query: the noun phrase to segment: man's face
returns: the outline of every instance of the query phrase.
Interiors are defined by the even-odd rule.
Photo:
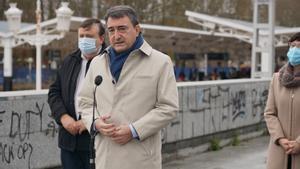
[[[99,30],[97,29],[99,29],[97,25],[95,24],[90,27],[84,28],[79,28],[78,31],[78,38],[84,38],[84,37],[96,39],[96,46],[98,50],[101,45],[102,45],[104,41],[104,37],[103,36],[99,36],[98,32]],[[96,52],[92,54],[89,55],[93,56],[97,55],[97,52]],[[85,57],[89,57],[91,56],[87,56]]]
[[[133,26],[133,25],[130,20],[127,16],[125,16],[121,18],[113,18],[109,17],[107,21],[107,29],[110,43],[114,50],[118,53],[119,53],[123,52],[127,50],[133,45],[136,40],[136,37],[139,35],[140,29],[139,25]]]

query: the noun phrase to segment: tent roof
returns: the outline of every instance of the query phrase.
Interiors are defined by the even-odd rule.
[[[253,27],[253,23],[251,22],[243,21],[241,20],[231,19],[215,16],[189,11],[187,10],[184,15],[188,16],[189,21],[198,25],[202,27],[198,30],[204,30],[217,33],[224,33],[228,34],[228,36],[234,37],[252,44],[252,38],[254,29]],[[274,30],[275,38],[275,44],[277,47],[282,46],[286,46],[290,35],[300,31],[300,27],[291,27],[275,26]],[[263,36],[268,35],[268,31],[267,30],[263,30],[258,33]],[[260,24],[263,26],[268,26],[266,25]]]

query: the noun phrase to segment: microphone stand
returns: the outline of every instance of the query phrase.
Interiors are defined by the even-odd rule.
[[[95,152],[94,142],[95,144],[95,138],[97,134],[97,130],[96,132],[94,128],[95,115],[96,99],[95,95],[96,91],[96,87],[97,89],[98,85],[96,85],[94,90],[93,97],[94,97],[93,102],[93,116],[92,120],[93,118],[92,124],[90,130],[90,137],[91,135],[90,144],[90,148],[89,146],[90,152],[90,169],[95,169],[95,156],[96,158]]]
[[[98,75],[95,79],[95,86],[93,96],[93,112],[92,110],[93,115],[92,120],[92,124],[90,128],[90,137],[91,135],[90,145],[89,150],[90,148],[90,169],[95,169],[95,157],[96,157],[95,153],[95,149],[94,145],[95,141],[95,138],[98,132],[96,131],[94,127],[95,117],[95,108],[97,107],[96,98],[96,90],[98,86],[102,83],[102,79],[103,80],[101,75]]]

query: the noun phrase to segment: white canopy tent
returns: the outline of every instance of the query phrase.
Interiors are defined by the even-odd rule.
[[[244,21],[225,18],[194,12],[190,11],[186,11],[185,13],[188,17],[189,21],[198,25],[202,27],[202,28],[198,30],[207,33],[205,34],[217,35],[215,34],[224,35],[224,37],[230,37],[239,39],[248,43],[252,43],[253,39],[252,40],[253,28],[253,23],[251,22]],[[274,35],[275,33],[275,47],[280,47],[289,45],[287,43],[290,35],[300,31],[300,27],[291,27],[275,26]],[[269,33],[266,31],[260,31],[260,35],[266,35]]]
[[[230,37],[239,39],[248,43],[252,44],[251,69],[251,78],[271,77],[273,73],[274,69],[274,58],[275,56],[274,47],[280,47],[287,46],[289,37],[293,34],[300,31],[300,27],[290,27],[274,26],[275,18],[275,2],[272,0],[254,0],[254,5],[253,22],[250,22],[213,16],[205,14],[190,11],[186,11],[185,14],[190,22],[194,23],[200,26],[199,30],[209,32],[213,35],[218,34],[226,35],[226,37]],[[268,5],[268,19],[267,23],[259,23],[259,5]]]

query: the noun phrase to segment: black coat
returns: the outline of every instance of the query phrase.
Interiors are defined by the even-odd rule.
[[[76,51],[67,56],[64,60],[62,64],[57,73],[56,80],[50,86],[48,96],[48,101],[52,114],[52,116],[55,120],[59,126],[59,130],[58,143],[60,148],[71,151],[78,150],[89,150],[90,136],[88,131],[84,131],[81,135],[78,134],[74,136],[65,129],[63,127],[60,120],[61,116],[67,113],[69,115],[76,120],[75,106],[74,97],[75,92],[77,83],[77,78],[81,68],[81,64],[82,60],[80,50],[76,50]]]

